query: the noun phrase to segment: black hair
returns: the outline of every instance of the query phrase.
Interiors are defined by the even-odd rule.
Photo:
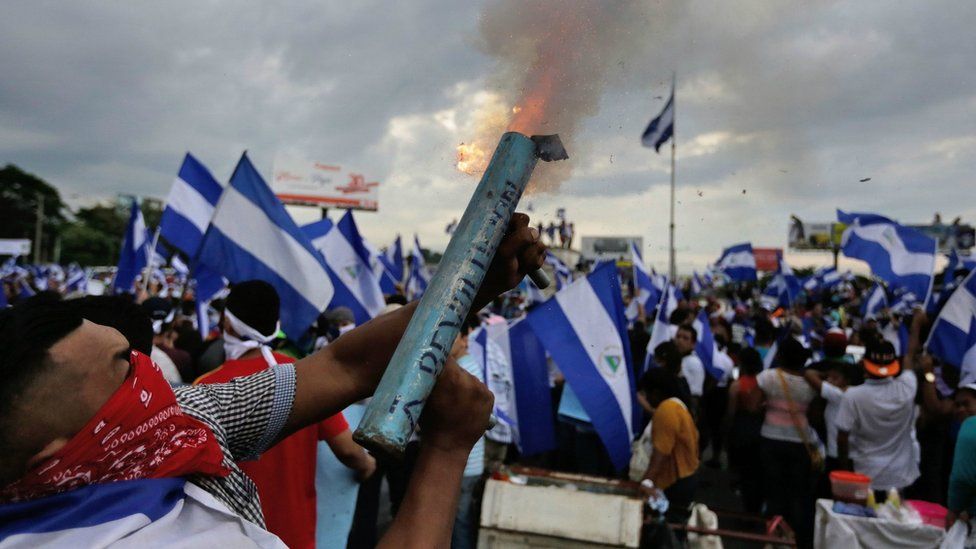
[[[141,306],[137,305],[124,296],[86,296],[81,298],[69,300],[65,302],[74,309],[79,316],[94,323],[116,329],[126,338],[131,348],[147,355],[151,355],[153,343],[153,329],[151,320]]]
[[[684,330],[691,334],[693,341],[697,343],[698,339],[698,331],[692,326],[683,324],[678,326],[678,331]]]
[[[669,318],[669,324],[681,325],[689,319],[692,315],[691,311],[687,309],[681,308],[676,308],[671,314]]]
[[[225,307],[236,317],[246,324],[264,335],[272,335],[275,331],[280,315],[280,300],[275,288],[263,280],[250,280],[233,285],[227,298]]]
[[[658,345],[653,352],[654,359],[663,363],[663,367],[677,375],[681,370],[681,363],[683,358],[673,341],[667,341]]]
[[[399,293],[398,293],[387,296],[385,300],[387,304],[392,304],[407,305],[408,301],[405,296]]]
[[[655,390],[659,392],[663,400],[674,397],[682,398],[682,392],[680,382],[677,376],[672,372],[664,368],[650,368],[641,378],[639,383],[640,389],[645,395],[650,396]]]
[[[763,361],[759,352],[750,346],[741,350],[738,355],[740,367],[740,372],[744,375],[750,375],[754,376],[759,374],[763,369]]]
[[[9,422],[13,404],[24,390],[51,366],[48,352],[52,346],[82,325],[83,319],[77,311],[65,301],[34,301],[0,311],[0,358],[0,448],[12,451],[17,447],[10,438]]]

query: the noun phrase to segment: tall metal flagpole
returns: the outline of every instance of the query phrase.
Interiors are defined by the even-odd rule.
[[[669,279],[673,284],[676,278],[675,237],[675,168],[676,146],[676,134],[675,130],[676,108],[675,85],[676,76],[673,71],[672,78],[672,125],[671,148],[671,166],[670,189],[670,215],[669,238]]]

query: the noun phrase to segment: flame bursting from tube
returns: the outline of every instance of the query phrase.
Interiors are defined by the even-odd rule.
[[[599,2],[592,0],[564,0],[556,10],[547,2],[525,2],[521,0],[501,0],[490,4],[480,21],[482,49],[497,60],[496,68],[485,83],[491,99],[479,102],[463,130],[469,137],[457,147],[457,168],[467,174],[480,175],[486,168],[498,140],[505,131],[516,131],[527,135],[559,133],[572,159],[537,168],[529,191],[554,191],[572,174],[576,133],[584,119],[595,114],[611,68],[624,61],[628,50],[626,38],[633,35],[629,30],[641,17],[641,2]]]

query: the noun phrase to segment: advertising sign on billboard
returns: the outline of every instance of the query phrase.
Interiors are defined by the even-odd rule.
[[[374,211],[378,210],[378,182],[368,182],[363,174],[350,171],[339,165],[309,161],[280,155],[275,158],[273,176],[272,188],[278,198],[285,204],[303,205]]]

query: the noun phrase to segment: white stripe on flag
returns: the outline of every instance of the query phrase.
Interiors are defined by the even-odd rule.
[[[720,268],[727,268],[746,267],[755,268],[756,266],[754,254],[748,251],[741,251],[728,254],[722,260],[720,264]]]
[[[587,280],[581,280],[556,294],[555,298],[587,353],[593,365],[602,373],[604,369],[601,364],[605,351],[612,348],[618,351],[623,362],[619,368],[630,367],[623,358],[623,342],[621,342],[615,321],[610,316]],[[621,410],[632,411],[631,394],[627,372],[621,372],[611,380],[604,378],[619,404]],[[627,425],[628,432],[633,432],[632,418],[630,413],[622,413]],[[580,311],[580,314],[571,314],[571,311]]]
[[[891,268],[895,275],[901,276],[916,275],[932,276],[935,258],[933,254],[925,253],[917,253],[907,250],[894,225],[885,223],[879,223],[865,226],[854,225],[848,228],[851,233],[859,238],[879,244],[890,256]],[[843,238],[844,242],[847,243],[847,238]]]
[[[968,333],[970,329],[970,324],[976,312],[976,296],[969,292],[965,286],[960,286],[945,304],[938,317],[951,324],[963,332]]]
[[[308,301],[323,311],[334,294],[332,283],[319,261],[290,235],[272,222],[264,212],[233,187],[224,189],[221,206],[213,220],[213,225],[227,237],[274,271]]]
[[[214,206],[190,184],[178,177],[174,181],[167,200],[167,206],[192,223],[201,233],[205,233],[213,215]]]

